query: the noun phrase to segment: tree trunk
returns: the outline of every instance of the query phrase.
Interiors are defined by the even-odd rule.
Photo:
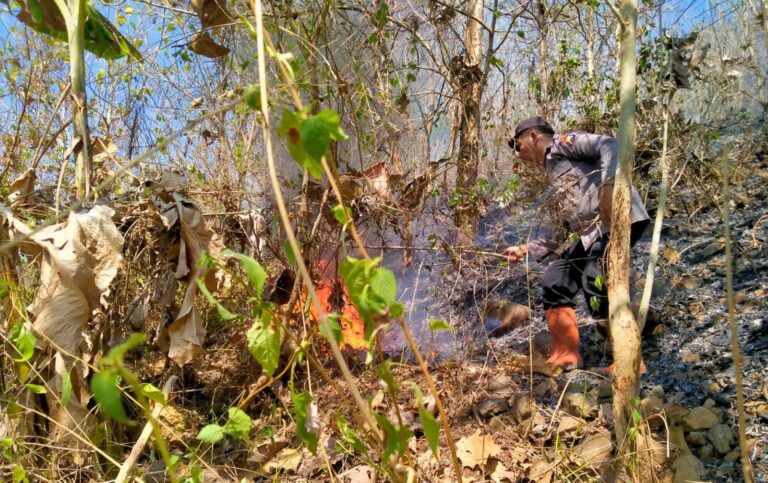
[[[548,36],[547,5],[543,0],[537,3],[537,11],[539,34],[540,34],[539,43],[539,69],[540,91],[540,115],[548,119],[551,113],[549,94],[548,57],[548,50],[547,46]]]
[[[628,440],[627,433],[632,400],[638,396],[638,377],[640,358],[640,334],[630,306],[629,288],[630,254],[631,176],[634,157],[635,129],[636,79],[635,38],[637,15],[637,0],[623,0],[621,7],[622,24],[620,42],[620,116],[618,136],[618,167],[615,180],[611,220],[611,238],[608,250],[608,288],[610,324],[614,362],[613,389],[613,407],[615,436],[620,447],[619,455],[628,455],[632,450],[631,445],[622,444]]]
[[[460,190],[463,200],[456,208],[456,224],[465,234],[472,234],[475,229],[477,209],[474,202],[468,195],[473,190],[477,180],[480,157],[480,107],[482,96],[482,66],[483,38],[482,23],[484,4],[483,0],[469,0],[467,7],[468,18],[465,33],[466,59],[460,69],[454,68],[455,80],[458,84],[461,107],[459,146],[456,187]]]
[[[87,106],[85,84],[85,67],[84,58],[85,44],[84,37],[87,2],[83,0],[69,0],[70,15],[67,21],[70,58],[70,74],[72,89],[72,98],[73,120],[75,139],[80,141],[75,151],[76,163],[76,187],[78,199],[82,200],[89,195],[93,178],[93,170],[92,161],[89,150],[90,143],[87,113]]]

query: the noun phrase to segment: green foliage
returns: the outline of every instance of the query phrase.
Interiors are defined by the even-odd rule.
[[[227,249],[222,252],[222,256],[234,258],[240,261],[250,281],[255,292],[256,297],[260,300],[263,295],[263,291],[267,276],[266,270],[255,260],[249,256]]]
[[[17,465],[12,468],[13,483],[29,483],[29,479],[27,476],[27,472],[21,465]]]
[[[299,440],[306,444],[309,450],[315,455],[319,439],[319,435],[309,430],[307,425],[309,416],[309,409],[313,398],[307,392],[295,392],[291,389],[291,398],[293,403],[293,407],[292,411],[296,420],[296,432]]]
[[[72,372],[68,371],[62,374],[62,384],[61,403],[62,407],[66,406],[71,398],[73,389],[71,378],[71,373]]]
[[[25,385],[31,392],[42,395],[47,393],[47,391],[45,387],[41,385],[29,383]]]
[[[386,1],[380,2],[376,11],[373,17],[375,24],[379,29],[385,27],[389,13],[389,7]]]
[[[356,451],[363,454],[367,454],[367,448],[362,441],[348,425],[347,420],[340,414],[338,414],[336,419],[338,428],[343,440],[351,446]]]
[[[160,389],[149,383],[142,383],[140,386],[140,390],[144,397],[157,403],[163,405],[167,404],[165,396]]]
[[[258,317],[254,320],[253,324],[247,333],[247,341],[248,349],[251,354],[261,366],[264,373],[267,377],[271,377],[274,373],[279,364],[280,352],[280,335],[278,331],[272,327],[271,321],[273,314],[272,308],[262,303],[262,308]]]
[[[420,389],[415,383],[411,383],[413,389],[416,395],[420,421],[426,438],[435,458],[439,461],[439,444],[440,424],[432,414],[425,409],[423,395]]]
[[[604,276],[602,275],[597,275],[595,279],[595,286],[599,291],[603,291],[604,287]]]
[[[593,311],[597,312],[600,308],[600,301],[598,297],[596,296],[591,296],[589,300],[590,307]]]
[[[383,415],[376,413],[373,415],[380,427],[384,430],[385,436],[385,449],[381,459],[385,460],[391,455],[395,453],[401,456],[408,450],[408,442],[413,433],[404,425],[394,425]]]
[[[130,423],[122,402],[121,392],[118,386],[118,373],[113,369],[109,370],[95,373],[91,379],[90,387],[91,391],[101,410],[112,419],[121,423]]]
[[[286,240],[284,244],[284,251],[288,260],[293,266],[297,266],[297,259],[291,246],[289,240]],[[302,243],[299,241],[296,242],[300,251],[303,249]]]
[[[208,302],[216,308],[219,316],[222,320],[229,321],[239,318],[239,315],[231,312],[220,303],[210,292],[207,288],[203,277],[199,277],[196,282],[201,293],[204,295]]]
[[[394,274],[385,267],[377,267],[381,261],[381,257],[369,260],[360,260],[348,257],[339,265],[339,271],[344,281],[351,299],[358,311],[365,325],[365,337],[369,342],[377,321],[399,315],[402,311],[402,307],[396,303],[397,286]]]
[[[298,164],[307,169],[312,176],[318,179],[322,177],[323,170],[321,160],[328,150],[331,140],[340,141],[348,138],[347,134],[341,129],[338,113],[330,108],[312,116],[308,115],[308,108],[301,111],[293,112],[284,109],[281,120],[276,132],[286,140],[288,150],[292,157]]]
[[[353,220],[353,215],[351,209],[340,204],[338,204],[332,208],[332,212],[336,220],[345,227]]]
[[[25,362],[30,360],[34,354],[36,342],[34,334],[25,327],[24,324],[18,323],[11,328],[11,333],[10,340],[15,344],[15,348],[20,357],[13,359],[17,362]]]
[[[250,417],[240,409],[233,407],[228,409],[228,417],[226,422],[223,427],[215,423],[204,426],[198,434],[196,439],[211,444],[221,441],[225,436],[229,436],[235,439],[243,441],[248,439],[252,422]]]
[[[342,329],[340,324],[340,320],[341,316],[338,314],[328,314],[328,323],[335,340],[337,343],[341,343],[343,339],[343,334]]]
[[[432,332],[439,331],[451,330],[451,327],[448,322],[442,319],[434,319],[429,321],[429,327]]]

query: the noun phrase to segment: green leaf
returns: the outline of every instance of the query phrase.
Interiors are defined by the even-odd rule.
[[[327,151],[329,147],[331,138],[330,132],[326,123],[317,116],[313,116],[304,122],[300,131],[300,140],[306,152],[317,161],[320,161]]]
[[[426,438],[435,458],[439,461],[439,446],[440,424],[432,414],[426,410],[423,400],[423,395],[421,390],[415,383],[411,383],[412,386],[416,395],[420,421]]]
[[[642,421],[642,417],[640,412],[636,409],[633,409],[631,413],[633,421],[636,426],[640,425]]]
[[[308,170],[311,175],[318,179],[322,177],[323,168],[320,161],[308,155],[303,143],[301,133],[305,115],[303,112],[295,113],[287,110],[283,110],[280,124],[277,128],[277,133],[286,140],[286,144],[289,152],[294,160],[300,165]]]
[[[378,268],[373,273],[371,280],[371,286],[373,293],[377,295],[382,301],[388,305],[396,304],[397,288],[397,283],[394,275],[388,268]]]
[[[228,411],[228,419],[223,429],[223,432],[239,440],[247,440],[250,432],[251,424],[251,418],[243,411],[235,407],[231,407]]]
[[[129,422],[122,402],[121,393],[117,383],[118,376],[116,372],[111,370],[94,373],[90,384],[92,393],[99,406],[104,413],[115,421],[123,423]]]
[[[319,436],[307,429],[306,425],[308,417],[308,409],[313,398],[306,392],[297,393],[291,390],[291,398],[293,402],[293,411],[296,422],[296,433],[298,438],[307,445],[308,449],[314,454],[316,453]]]
[[[340,204],[338,204],[332,208],[332,212],[336,220],[341,224],[345,226],[353,220],[353,217],[351,209]]]
[[[328,323],[331,329],[334,339],[337,343],[341,343],[343,339],[343,334],[342,329],[340,323],[340,314],[328,314]]]
[[[215,298],[207,288],[204,281],[203,276],[195,279],[199,289],[203,294],[210,304],[214,306],[217,310],[219,316],[222,320],[227,321],[237,319],[239,315],[231,312],[226,308],[217,300]]]
[[[297,260],[290,243],[287,239],[284,244],[284,251],[288,260],[293,266],[297,266]],[[300,251],[304,249],[301,242],[297,240],[297,244]]]
[[[256,260],[249,256],[227,249],[222,252],[224,256],[235,258],[240,261],[256,293],[257,298],[261,299],[266,279],[267,279],[267,271]]]
[[[637,437],[637,432],[635,428],[631,427],[627,430],[629,438],[633,441],[635,441]]]
[[[345,418],[340,414],[338,414],[336,420],[340,433],[344,441],[345,441],[356,451],[363,454],[367,454],[367,448],[364,443],[360,440],[354,432],[349,426]]]
[[[46,394],[47,392],[46,388],[44,386],[36,384],[29,383],[25,385],[29,390],[36,394]]]
[[[14,443],[13,438],[7,437],[2,439],[2,454],[3,458],[9,461],[14,459]]]
[[[246,88],[244,93],[245,97],[244,101],[248,107],[254,110],[261,110],[260,90],[260,86],[257,84],[251,84]]]
[[[280,352],[280,337],[279,332],[271,328],[271,318],[272,312],[269,310],[263,310],[261,316],[253,324],[247,333],[247,339],[248,349],[251,354],[261,366],[266,376],[271,378],[279,364]]]
[[[430,330],[434,332],[437,331],[451,330],[451,327],[448,322],[442,319],[432,319],[429,323]]]
[[[598,275],[595,279],[595,286],[598,290],[602,292],[604,287],[604,279],[603,275]]]
[[[10,292],[11,284],[7,280],[1,279],[0,280],[0,300],[2,300],[6,297],[7,297]]]
[[[140,386],[140,390],[143,396],[161,405],[166,405],[166,400],[165,396],[161,390],[155,386],[149,383],[142,383]]]
[[[396,394],[399,389],[399,385],[391,371],[392,360],[386,359],[377,369],[377,373],[379,377],[384,381],[388,388],[391,393]]]
[[[327,109],[314,116],[326,125],[332,140],[340,141],[348,139],[348,135],[343,130],[340,126],[340,119],[338,113],[332,109]]]
[[[66,407],[72,395],[73,389],[71,378],[71,372],[67,371],[62,374],[62,382],[61,403],[62,407]]]
[[[12,470],[13,480],[14,483],[29,483],[29,479],[28,479],[26,470],[20,465],[15,465]]]
[[[209,424],[202,428],[198,435],[197,435],[196,439],[210,444],[214,444],[224,438],[224,429],[217,424]]]
[[[14,360],[17,362],[25,362],[31,359],[34,354],[36,342],[35,336],[22,325],[18,336],[16,339],[16,348],[21,356]]]
[[[145,334],[137,333],[133,333],[126,341],[111,349],[109,353],[102,360],[102,364],[112,364],[116,361],[121,361],[126,353],[132,349],[143,344],[146,339]]]
[[[400,455],[403,455],[408,448],[408,441],[412,435],[412,433],[406,426],[395,426],[385,417],[377,413],[373,414],[380,427],[384,430],[386,443],[385,446],[385,450],[382,458],[385,460],[391,455],[396,452]]]
[[[600,308],[600,302],[598,297],[596,296],[591,296],[589,302],[590,306],[593,311],[597,312]]]

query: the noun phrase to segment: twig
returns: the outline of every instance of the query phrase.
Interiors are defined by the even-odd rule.
[[[731,334],[732,353],[735,378],[737,400],[738,428],[739,443],[741,451],[741,459],[744,479],[746,483],[752,483],[754,479],[747,446],[746,435],[746,422],[742,382],[741,365],[742,360],[738,335],[738,325],[735,318],[735,309],[733,283],[733,259],[730,228],[730,197],[729,174],[730,165],[728,159],[728,152],[722,158],[723,187],[722,206],[726,255],[726,273],[728,317]]]
[[[669,181],[669,169],[667,161],[669,114],[669,104],[675,90],[672,90],[665,96],[663,108],[663,120],[664,118],[663,130],[662,151],[660,161],[660,167],[662,175],[657,211],[655,219],[646,278],[637,319],[638,328],[641,334],[644,328],[651,298],[659,247],[660,238],[667,198]]]
[[[122,465],[114,483],[124,483],[132,470],[148,441],[153,429],[151,422],[149,420],[145,425],[140,436],[133,447],[131,452]],[[165,383],[162,391],[168,404],[172,389],[178,378],[173,374]],[[160,415],[165,406],[161,404],[156,404],[151,415],[152,419],[157,419]]]

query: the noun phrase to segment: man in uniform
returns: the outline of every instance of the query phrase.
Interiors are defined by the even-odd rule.
[[[553,255],[558,256],[547,267],[541,279],[545,315],[552,342],[548,363],[569,367],[578,366],[581,362],[579,351],[579,336],[574,299],[578,292],[582,290],[593,318],[608,318],[608,304],[603,272],[603,256],[609,240],[614,177],[617,169],[617,141],[613,138],[584,132],[572,131],[556,134],[545,118],[536,116],[523,121],[516,127],[513,138],[509,140],[509,146],[515,150],[522,161],[545,169],[551,186],[551,193],[570,239],[578,239],[564,249],[558,249],[558,243],[550,239],[533,240],[524,245],[508,247],[503,253],[511,263],[519,262],[528,254],[540,261]],[[649,222],[649,216],[637,191],[632,187],[631,238],[632,245],[639,239]]]

